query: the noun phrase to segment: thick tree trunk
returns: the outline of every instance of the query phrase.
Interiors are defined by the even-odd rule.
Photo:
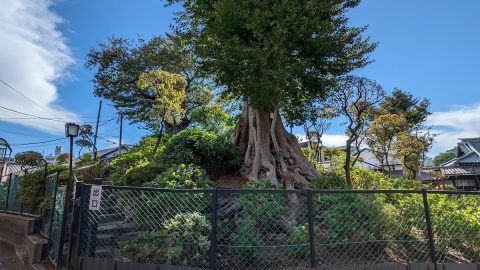
[[[249,180],[262,179],[269,179],[273,185],[284,185],[286,189],[303,188],[307,188],[309,181],[314,177],[319,175],[315,168],[306,158],[302,152],[295,136],[287,132],[283,125],[277,108],[273,113],[256,109],[245,101],[241,117],[232,138],[232,143],[238,146],[244,158],[244,163],[240,172],[243,177]]]

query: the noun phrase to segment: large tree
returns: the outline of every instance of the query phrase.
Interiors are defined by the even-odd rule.
[[[359,4],[359,0],[246,0],[242,1],[230,0],[216,1],[194,0],[168,0],[169,3],[182,2],[184,9],[178,14],[176,32],[189,35],[202,69],[221,88],[224,95],[243,101],[243,110],[231,141],[238,146],[244,157],[244,163],[241,173],[247,179],[269,178],[274,185],[283,182],[287,188],[305,188],[312,177],[319,174],[301,152],[296,137],[286,131],[282,122],[281,113],[298,114],[291,112],[287,112],[288,108],[299,109],[310,101],[323,97],[335,84],[338,77],[368,64],[371,60],[366,56],[377,46],[361,35],[367,27],[354,27],[349,24],[346,13]]]

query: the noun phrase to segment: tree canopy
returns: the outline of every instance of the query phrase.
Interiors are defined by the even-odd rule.
[[[34,151],[24,151],[26,152],[22,152],[18,153],[14,156],[15,162],[21,165],[22,167],[29,166],[35,167],[44,164],[44,159],[42,154],[38,152]]]
[[[395,88],[391,95],[386,97],[384,101],[380,107],[378,111],[379,114],[396,114],[405,116],[407,127],[410,129],[421,128],[425,122],[427,118],[431,113],[429,110],[430,102],[428,99],[415,98],[412,94],[407,92],[400,89]]]
[[[186,112],[185,117],[193,109],[203,104],[211,98],[211,88],[208,82],[200,76],[196,66],[195,60],[189,47],[185,45],[185,40],[180,37],[169,35],[165,38],[157,36],[147,41],[142,38],[132,40],[124,38],[112,37],[105,43],[100,43],[98,49],[93,49],[88,53],[85,66],[96,71],[93,81],[95,89],[94,94],[112,101],[117,110],[133,123],[139,123],[148,129],[156,132],[159,127],[159,115],[154,113],[158,96],[156,91],[146,91],[139,87],[138,80],[142,74],[155,70],[161,70],[175,74],[179,74],[186,80],[186,97],[182,105]],[[182,119],[185,127],[189,124],[188,119]]]
[[[353,27],[348,24],[348,19],[345,14],[350,9],[358,5],[359,1],[345,0],[341,1],[335,0],[323,1],[305,0],[301,1],[295,0],[278,1],[272,0],[219,1],[187,0],[183,1],[169,0],[168,3],[183,2],[184,11],[177,18],[177,31],[194,36],[193,45],[201,63],[202,70],[209,74],[219,86],[223,86],[223,93],[238,98],[248,99],[256,108],[272,112],[275,107],[291,104],[295,105],[285,107],[297,109],[306,102],[324,95],[329,88],[333,86],[337,77],[367,64],[371,61],[366,55],[375,49],[376,44],[361,36],[366,27]]]
[[[442,164],[455,158],[456,158],[456,154],[454,152],[448,151],[439,154],[433,158],[433,164],[434,166],[438,166]]]

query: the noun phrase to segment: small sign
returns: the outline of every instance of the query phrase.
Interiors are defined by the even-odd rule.
[[[91,188],[89,210],[100,210],[101,196],[102,190],[102,186],[94,185]]]

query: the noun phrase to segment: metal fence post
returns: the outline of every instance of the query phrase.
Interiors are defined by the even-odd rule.
[[[217,269],[216,268],[216,262],[217,242],[217,218],[218,198],[218,192],[217,188],[213,188],[212,203],[212,221],[211,219],[212,227],[211,247],[210,260],[210,268],[213,270]]]
[[[72,258],[71,258],[73,250],[77,246],[74,246],[74,243],[73,238],[77,238],[78,234],[73,232],[78,230],[77,229],[78,225],[79,226],[78,222],[78,218],[79,208],[80,197],[83,192],[83,183],[81,182],[76,182],[75,185],[74,204],[72,218],[72,223],[70,224],[69,239],[67,262],[67,269],[70,269],[71,263]]]
[[[313,195],[311,189],[307,189],[307,203],[309,231],[309,236],[310,256],[310,260],[311,268],[316,268],[317,264],[316,258],[315,241],[314,227],[313,212]]]
[[[75,262],[74,269],[78,269],[80,256],[80,247],[82,232],[82,220],[85,201],[84,183],[82,181],[81,186],[81,193],[79,204],[78,221],[78,225],[76,235],[76,244],[75,257],[76,261]]]
[[[68,183],[65,189],[64,207],[63,211],[61,228],[60,233],[60,238],[58,250],[58,254],[57,269],[60,269],[60,267],[63,261],[63,254],[65,241],[66,231],[67,220],[68,210],[69,196],[67,196],[68,192],[72,192],[71,191],[68,187]]]
[[[434,265],[434,269],[436,270],[438,269],[436,255],[435,246],[432,227],[430,211],[429,207],[427,194],[426,189],[422,189],[422,195],[426,221],[428,238],[429,242],[429,246],[431,259]]]
[[[7,187],[6,199],[5,206],[5,212],[9,211],[8,210],[9,197],[11,182],[12,182],[12,178],[13,174],[11,172],[10,174]]]

